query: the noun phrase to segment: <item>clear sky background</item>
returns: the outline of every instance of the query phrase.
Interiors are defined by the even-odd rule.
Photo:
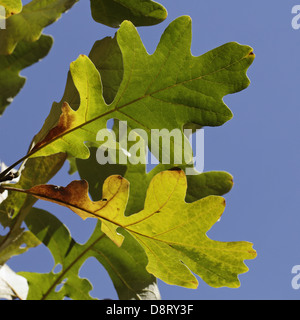
[[[213,289],[199,279],[199,289],[193,290],[167,285],[159,280],[159,286],[163,299],[300,299],[300,290],[294,290],[291,285],[293,265],[300,265],[300,159],[299,144],[300,104],[299,98],[300,84],[300,30],[294,30],[291,25],[292,7],[300,2],[286,0],[282,1],[198,0],[159,0],[169,11],[168,19],[156,27],[138,28],[149,54],[154,51],[162,33],[169,23],[181,15],[190,15],[193,21],[193,31],[192,54],[199,55],[230,41],[234,41],[252,46],[257,57],[248,72],[251,83],[250,87],[239,93],[225,97],[225,101],[234,114],[234,118],[221,127],[205,129],[205,171],[216,170],[229,171],[234,177],[234,189],[225,196],[227,205],[221,220],[207,233],[211,239],[223,241],[252,241],[258,254],[256,260],[246,261],[249,272],[240,276],[241,287],[237,289]],[[64,91],[69,64],[81,54],[88,54],[95,41],[114,34],[116,30],[98,24],[91,18],[89,0],[81,0],[56,23],[45,29],[44,33],[54,36],[54,45],[48,56],[40,62],[21,72],[28,78],[25,86],[0,119],[0,159],[9,165],[24,155],[33,136],[38,132],[54,101],[60,101]],[[92,219],[83,221],[66,208],[38,201],[35,206],[50,211],[66,224],[75,240],[83,244],[92,233],[95,223]],[[105,270],[96,260],[91,258],[83,266],[79,275],[90,279],[94,287],[91,293],[94,297],[118,299],[112,283]],[[9,261],[8,265],[16,271],[50,272],[54,261],[45,247],[40,246]],[[79,176],[68,176],[68,163],[51,182],[64,186]]]

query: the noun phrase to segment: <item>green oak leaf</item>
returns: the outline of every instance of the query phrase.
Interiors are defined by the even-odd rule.
[[[117,232],[118,228],[124,229],[132,235],[144,249],[148,258],[147,271],[169,284],[191,288],[195,288],[199,285],[192,272],[198,275],[208,284],[213,287],[228,287],[235,288],[240,286],[238,275],[249,271],[243,260],[256,258],[256,253],[250,242],[222,242],[209,239],[206,234],[215,223],[220,219],[225,207],[225,199],[218,196],[209,196],[191,203],[185,201],[187,186],[187,181],[184,172],[180,170],[159,172],[152,180],[149,186],[143,210],[128,217],[124,215],[129,189],[129,182],[120,176],[110,176],[103,185],[103,198],[96,202],[91,201],[88,195],[88,183],[84,180],[71,182],[66,188],[49,185],[36,186],[28,190],[19,191],[30,194],[39,199],[50,201],[67,207],[84,219],[92,217],[101,220],[101,230],[120,248],[124,240],[124,236]]]
[[[151,0],[91,0],[91,5],[92,15],[95,21],[101,23],[110,27],[119,27],[121,23],[125,20],[129,20],[136,26],[148,26],[157,24],[165,20],[167,16],[167,12],[165,8],[161,5]]]
[[[108,100],[113,100],[113,96],[117,89],[121,81],[123,72],[122,57],[115,38],[113,39],[108,37],[95,43],[91,51],[90,56],[93,60],[97,68],[101,69],[103,73],[102,79],[105,92],[104,97]],[[22,172],[21,179],[17,187],[25,189],[37,184],[47,183],[62,166],[66,158],[65,154],[59,154],[46,157],[39,157],[27,160]],[[25,216],[35,202],[35,198],[29,196],[24,194],[9,192],[9,196],[7,200],[0,205],[0,222],[5,226],[16,225],[15,217],[20,214],[21,218]],[[61,112],[61,106],[65,98],[71,102],[72,107],[75,109],[79,107],[79,96],[71,77],[69,74],[64,95],[60,103],[54,103],[49,116],[45,122],[45,125],[40,132],[33,140],[38,142],[44,134],[48,132],[50,128],[54,126]],[[10,216],[14,217],[13,219],[7,218]],[[37,168],[40,170],[35,170]]]
[[[182,129],[185,124],[194,123],[200,126],[218,126],[231,119],[232,113],[224,103],[222,99],[224,95],[242,90],[250,84],[246,72],[254,58],[252,48],[234,43],[228,43],[199,57],[192,56],[190,51],[191,41],[191,21],[189,17],[180,17],[170,24],[163,35],[156,51],[152,56],[147,53],[138,34],[136,29],[130,21],[123,22],[117,34],[117,41],[122,53],[124,70],[123,78],[117,94],[113,102],[109,105],[105,102],[100,74],[89,58],[83,55],[71,64],[70,70],[75,85],[79,93],[81,103],[77,111],[73,110],[67,102],[62,105],[62,112],[58,124],[50,130],[43,140],[39,141],[29,153],[28,157],[44,156],[59,152],[66,152],[71,156],[85,159],[89,157],[89,149],[84,145],[84,141],[95,141],[98,130],[106,127],[106,122],[112,118],[127,121],[129,127],[142,129],[149,133],[152,128],[172,130],[176,128]]]
[[[91,156],[85,160],[72,158],[72,173],[78,169],[81,178],[89,181],[89,192],[94,200],[99,200],[102,196],[102,186],[105,180],[111,175],[118,174],[124,177],[130,182],[131,190],[126,210],[126,215],[137,212],[143,208],[147,188],[154,175],[162,171],[172,168],[172,165],[166,165],[160,164],[150,172],[146,174],[146,165],[141,163],[133,165],[130,162],[125,165],[121,164],[110,164],[100,165],[96,160],[96,148],[90,148]],[[100,73],[103,86],[103,95],[106,103],[112,103],[123,77],[123,66],[122,55],[116,40],[117,39],[108,37],[95,43],[89,55],[89,57]],[[233,178],[229,173],[223,172],[209,172],[201,174],[187,176],[188,182],[187,201],[191,202],[209,195],[223,195],[231,190],[233,183]],[[64,95],[60,102],[53,104],[50,114],[36,140],[39,141],[57,122],[61,113],[61,107],[64,101],[69,101],[71,108],[77,110],[80,104],[80,98],[69,72]],[[114,131],[117,136],[118,122],[115,120]],[[184,170],[184,165],[180,167]]]
[[[43,29],[57,20],[61,15],[63,13],[72,7],[78,0],[32,0],[31,2],[24,6],[21,12],[10,17],[6,21],[6,29],[0,30],[0,54],[11,54],[19,42],[23,40],[29,42],[37,41],[40,37]]]
[[[196,289],[198,283],[192,272],[198,275],[208,284],[213,287],[228,287],[235,288],[240,286],[238,275],[249,271],[243,261],[247,259],[252,259],[256,258],[256,252],[252,248],[252,244],[248,242],[222,242],[209,239],[206,234],[215,223],[220,219],[225,207],[225,201],[222,197],[214,196],[209,196],[189,204],[185,202],[187,183],[182,171],[169,171],[161,173],[154,177],[148,189],[144,210],[126,219],[126,230],[131,233],[144,248],[149,260],[147,270],[167,283]]]
[[[102,233],[99,225],[96,225],[94,232],[85,244],[78,244],[71,236],[67,228],[55,217],[49,213],[43,210],[33,208],[30,213],[26,218],[26,223],[30,231],[36,235],[48,248],[53,256],[55,265],[53,269],[60,264],[61,270],[55,274],[54,270],[47,274],[41,274],[25,272],[20,273],[29,281],[29,294],[28,299],[35,300],[58,300],[68,297],[81,300],[86,299],[92,299],[88,292],[93,288],[86,279],[79,278],[78,274],[79,270],[88,257],[95,257],[106,269],[113,282],[120,300],[142,299],[143,300],[155,300],[160,298],[155,278],[146,271],[147,258],[144,255],[144,251],[134,239],[128,233],[124,232],[125,239],[122,247],[118,248]],[[59,291],[55,290],[62,282],[63,284]]]
[[[43,35],[35,42],[31,43],[23,41],[20,41],[11,55],[0,55],[0,115],[4,112],[5,108],[12,102],[13,98],[17,95],[24,85],[26,80],[25,78],[19,75],[20,71],[25,68],[30,66],[46,56],[50,50],[52,46],[53,42],[52,37]]]

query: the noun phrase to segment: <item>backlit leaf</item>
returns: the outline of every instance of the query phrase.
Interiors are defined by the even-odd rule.
[[[55,265],[53,269],[57,266],[61,266],[61,270],[57,272],[52,271],[46,274],[41,274],[25,272],[20,273],[27,278],[30,284],[29,299],[39,300],[44,299],[52,299],[59,300],[67,296],[73,299],[92,299],[89,293],[92,288],[87,279],[80,278],[78,274],[81,267],[86,260],[91,257],[95,258],[105,267],[111,278],[118,294],[120,300],[140,299],[145,300],[155,300],[160,299],[160,295],[157,286],[155,278],[146,271],[147,259],[144,254],[143,250],[133,237],[124,231],[123,232],[125,239],[121,248],[118,248],[106,235],[101,232],[100,221],[90,238],[85,244],[78,244],[71,236],[67,228],[54,216],[43,210],[33,208],[26,219],[26,223],[30,231],[34,233],[48,248],[53,256]],[[62,285],[59,291],[55,288],[60,285]]]
[[[123,237],[115,232],[116,228],[115,222],[118,216],[119,212],[124,212],[126,206],[128,195],[129,186],[126,180],[119,176],[110,176],[105,182],[103,189],[103,200],[96,202],[91,202],[88,193],[88,184],[85,180],[71,182],[66,188],[49,185],[41,185],[35,186],[29,189],[28,193],[40,199],[57,203],[67,207],[77,213],[81,218],[85,219],[90,217],[97,218],[98,216],[97,212],[101,212],[101,216],[105,220],[102,224],[102,231],[105,232],[119,247],[123,241]]]
[[[198,283],[191,271],[198,275],[211,286],[216,287],[226,286],[234,288],[240,285],[238,275],[248,271],[243,260],[255,258],[256,253],[252,248],[252,244],[247,242],[222,242],[209,239],[206,234],[219,219],[225,209],[225,200],[218,196],[209,196],[192,203],[185,203],[187,183],[183,170],[161,172],[153,178],[149,186],[143,210],[126,218],[124,213],[129,187],[128,181],[119,176],[111,176],[105,182],[103,187],[102,200],[95,202],[91,201],[88,196],[88,184],[84,181],[74,181],[65,188],[48,185],[36,186],[27,191],[35,197],[57,203],[69,208],[83,218],[96,217],[102,221],[101,229],[112,241],[121,247],[124,237],[116,231],[120,227],[130,233],[140,244],[144,249],[148,257],[147,271],[167,283],[196,289]]]
[[[51,37],[43,35],[35,42],[31,43],[22,41],[18,43],[17,47],[11,55],[0,55],[0,115],[4,112],[5,108],[11,103],[13,99],[23,87],[25,83],[26,79],[19,75],[20,71],[28,67],[37,62],[43,58],[47,55],[52,46],[53,41]]]
[[[33,42],[39,39],[44,28],[57,20],[64,12],[72,7],[78,0],[32,0],[31,2],[24,6],[21,12],[10,17],[6,21],[6,29],[0,29],[0,54],[11,54],[19,42],[23,40],[29,42]]]
[[[151,0],[91,0],[91,5],[92,15],[95,21],[106,25],[112,27],[119,27],[121,23],[125,20],[129,20],[136,26],[145,26],[154,25],[159,23],[165,20],[167,16],[167,12],[165,8],[161,5]]]
[[[115,99],[110,105],[106,104],[102,94],[103,91],[100,74],[90,59],[83,55],[71,64],[70,70],[75,85],[79,93],[81,104],[76,112],[66,102],[62,106],[62,112],[57,126],[51,129],[44,139],[38,142],[28,155],[32,157],[48,155],[59,152],[66,152],[71,156],[85,159],[89,157],[89,149],[84,145],[84,141],[95,141],[98,130],[106,127],[106,123],[109,119],[114,118],[127,121],[129,127],[142,129],[149,133],[152,128],[171,130],[177,128],[182,129],[186,123],[194,123],[200,126],[218,126],[229,120],[233,115],[224,103],[222,99],[224,95],[242,90],[250,84],[246,72],[253,60],[254,56],[250,47],[232,43],[227,44],[198,57],[193,57],[190,52],[191,38],[191,22],[189,17],[182,17],[175,20],[166,30],[156,51],[153,55],[148,55],[134,26],[129,22],[124,22],[117,34],[117,40],[123,56],[124,70],[123,79]]]

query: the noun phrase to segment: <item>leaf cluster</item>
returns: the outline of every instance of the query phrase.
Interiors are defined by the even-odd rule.
[[[0,223],[9,229],[6,235],[0,237],[0,265],[4,265],[10,258],[42,243],[50,250],[55,262],[52,270],[44,274],[25,272],[18,273],[27,280],[29,287],[27,299],[93,299],[90,294],[93,285],[87,280],[79,277],[80,268],[87,258],[94,257],[105,267],[113,282],[120,299],[161,299],[156,278],[169,284],[192,288],[198,287],[197,275],[212,287],[238,287],[240,283],[238,276],[248,270],[243,260],[255,258],[256,254],[251,243],[244,241],[222,242],[209,239],[206,234],[224,212],[226,202],[222,196],[231,190],[234,181],[230,173],[219,171],[198,173],[190,159],[180,164],[177,160],[183,153],[182,144],[173,141],[169,147],[174,156],[168,164],[164,160],[161,147],[149,139],[152,129],[172,131],[179,128],[183,144],[192,150],[184,130],[188,128],[195,131],[208,126],[220,126],[232,118],[232,113],[223,100],[224,96],[244,90],[250,83],[246,73],[254,58],[252,48],[233,42],[225,44],[198,57],[191,55],[191,19],[185,15],[170,23],[163,34],[155,52],[151,55],[146,51],[136,27],[158,24],[167,18],[167,11],[162,5],[150,0],[91,0],[91,13],[94,21],[117,29],[115,37],[96,41],[89,56],[81,55],[71,63],[64,94],[60,102],[54,102],[41,130],[34,136],[25,155],[0,173],[2,200],[0,204]],[[25,79],[18,74],[25,68],[49,54],[53,39],[41,33],[45,27],[54,22],[78,0],[33,0],[23,7],[21,1],[0,0],[0,4],[6,8],[6,29],[0,31],[0,115],[25,84]],[[85,244],[77,243],[63,223],[49,212],[33,207],[37,199],[49,201],[68,208],[84,219],[95,217],[98,221],[93,234]],[[130,162],[108,162],[99,166],[96,153],[103,148],[103,141],[96,140],[98,129],[107,129],[111,120],[114,135],[107,136],[114,142],[112,149],[117,156],[128,157],[128,149],[138,145],[138,152],[130,154]],[[47,184],[63,166],[66,160],[70,162],[70,173],[76,172],[82,180],[75,180],[65,187]],[[152,153],[158,160],[158,165],[147,173],[147,149],[156,150]],[[126,135],[118,137],[120,125],[126,121]],[[185,175],[187,169],[194,174]],[[19,165],[18,172],[12,171]],[[141,130],[148,134],[144,137]]]

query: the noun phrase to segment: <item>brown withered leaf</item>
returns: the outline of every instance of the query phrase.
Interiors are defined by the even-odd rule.
[[[96,202],[91,201],[88,192],[88,183],[84,180],[77,180],[72,182],[65,188],[52,185],[39,185],[25,191],[40,199],[53,202],[66,207],[70,209],[77,214],[84,220],[91,217],[100,219],[102,222],[102,231],[108,235],[119,247],[122,243],[124,237],[116,233],[116,227],[123,226],[121,222],[118,222],[119,213],[124,213],[128,198],[129,184],[127,180],[118,175],[114,175],[109,177],[105,182],[103,189],[103,199]]]

